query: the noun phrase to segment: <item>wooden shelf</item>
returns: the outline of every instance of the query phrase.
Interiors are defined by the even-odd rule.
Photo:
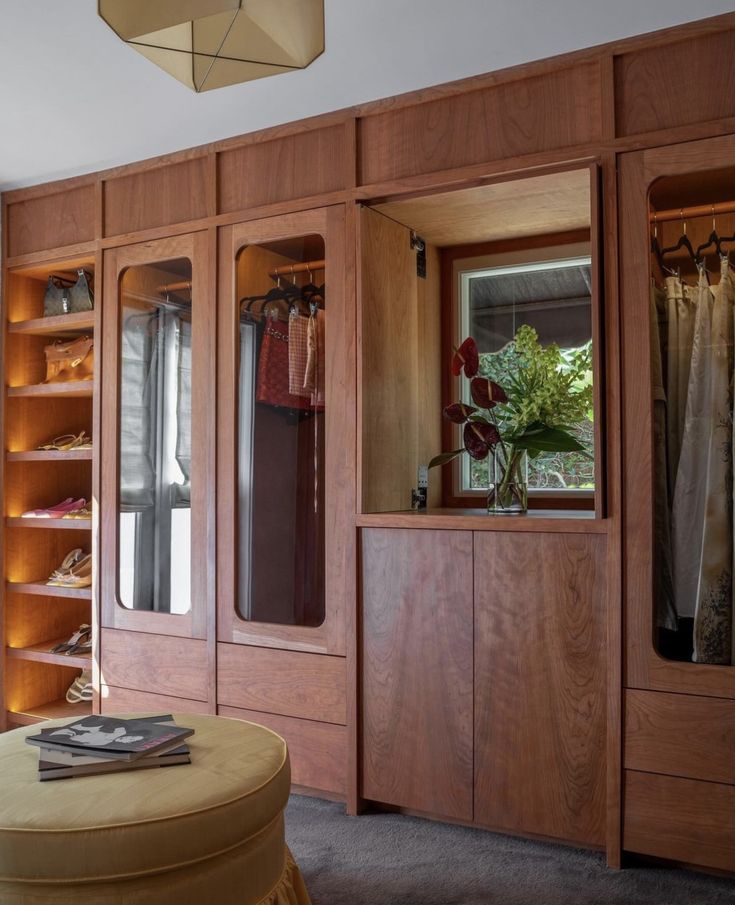
[[[6,582],[6,592],[26,595],[50,597],[70,599],[87,600],[92,600],[92,587],[76,588],[50,586],[41,580],[40,582]]]
[[[68,451],[48,450],[37,450],[19,451],[7,452],[6,457],[8,462],[42,462],[91,461],[93,457],[93,449],[73,449]]]
[[[46,317],[8,323],[8,334],[15,334],[43,336],[47,335],[58,336],[74,335],[78,333],[93,330],[95,315],[93,311]]]
[[[91,652],[86,654],[66,655],[62,653],[52,653],[50,649],[67,640],[67,638],[59,638],[26,647],[20,648],[6,647],[7,657],[11,658],[55,665],[82,669],[91,665]]]
[[[595,512],[580,510],[532,510],[523,515],[491,515],[480,509],[464,509],[440,508],[421,511],[407,511],[361,514],[356,517],[356,527],[447,529],[482,531],[580,533],[605,533],[609,530],[607,520],[595,518]]]
[[[37,384],[11,387],[7,387],[8,397],[46,398],[50,397],[59,398],[72,398],[89,397],[93,396],[94,380],[86,380],[61,383]]]
[[[91,519],[38,518],[30,517],[8,517],[6,520],[6,527],[41,529],[82,530],[87,530],[91,529]]]
[[[14,725],[32,725],[47,720],[68,718],[69,719],[76,719],[92,714],[91,702],[83,702],[76,704],[69,704],[64,698],[20,711],[7,711],[8,722]]]

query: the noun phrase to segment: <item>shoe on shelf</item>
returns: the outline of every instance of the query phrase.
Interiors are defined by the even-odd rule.
[[[82,498],[76,500],[70,497],[50,507],[30,510],[23,512],[21,517],[28,518],[62,518],[68,512],[82,509],[86,507],[86,499]]]
[[[61,642],[50,649],[49,653],[70,653],[78,648],[80,644],[86,644],[91,638],[91,626],[87,624],[81,624],[77,630],[73,633],[67,641]]]
[[[92,448],[92,439],[83,431],[78,434],[68,434],[62,435],[45,444],[42,444],[37,447],[38,450],[53,451],[57,451],[84,450]]]
[[[91,519],[91,512],[85,505],[84,507],[68,511],[63,514],[62,518],[67,519]]]
[[[47,582],[48,586],[75,588],[82,588],[91,586],[92,582],[92,558],[91,554],[86,554],[74,560],[68,567],[59,569],[54,572]]]
[[[80,561],[84,554],[81,548],[75,548],[67,553],[59,567],[53,571],[47,583],[50,584],[52,580],[66,574],[74,564]]]
[[[91,669],[84,669],[81,673],[72,683],[69,687],[66,693],[66,698],[67,702],[72,704],[87,701],[91,701],[93,696],[92,675]]]

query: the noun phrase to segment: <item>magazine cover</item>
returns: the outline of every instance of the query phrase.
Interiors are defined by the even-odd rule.
[[[193,729],[156,723],[149,719],[128,720],[107,716],[89,716],[68,725],[41,730],[38,734],[26,737],[26,742],[33,745],[87,753],[93,756],[133,760],[153,753],[193,734]]]

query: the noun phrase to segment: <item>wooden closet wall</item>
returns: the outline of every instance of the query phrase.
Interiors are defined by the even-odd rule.
[[[659,668],[648,632],[652,603],[645,567],[646,537],[635,547],[636,505],[650,513],[646,494],[633,505],[623,474],[635,452],[629,427],[645,422],[646,385],[641,376],[645,318],[646,188],[654,176],[696,168],[711,155],[734,159],[735,100],[730,77],[735,47],[735,13],[701,22],[393,98],[116,169],[2,194],[4,372],[9,386],[21,354],[9,324],[23,279],[83,260],[96,263],[98,329],[114,332],[118,272],[157,244],[194,255],[210,318],[200,354],[223,368],[199,402],[207,420],[200,453],[210,501],[197,562],[199,614],[176,630],[120,612],[114,598],[114,551],[105,545],[116,510],[115,490],[104,464],[115,461],[115,430],[104,427],[117,390],[117,373],[104,362],[92,408],[95,443],[90,484],[96,501],[91,545],[102,545],[92,593],[97,651],[95,710],[206,711],[255,719],[285,734],[291,748],[294,783],[342,799],[353,814],[368,800],[437,817],[605,848],[610,865],[620,865],[624,850],[735,871],[734,809],[690,791],[697,779],[723,784],[721,801],[730,801],[735,781],[712,745],[694,754],[707,763],[701,776],[672,775],[655,752],[650,726],[674,726],[691,707],[703,739],[719,719],[735,720],[732,672],[687,671],[683,685],[672,667]],[[595,164],[601,169],[597,217],[602,224],[604,324],[596,346],[603,363],[600,397],[603,500],[594,518],[534,517],[491,523],[479,515],[375,513],[370,477],[380,465],[371,431],[370,373],[362,356],[366,318],[360,286],[360,205]],[[327,460],[330,492],[328,623],[322,633],[248,632],[234,617],[228,507],[219,507],[231,473],[230,352],[219,326],[232,305],[236,244],[302,231],[300,217],[327,228],[335,305],[329,392],[336,406]],[[17,723],[18,691],[28,684],[16,664],[30,663],[35,697],[58,698],[67,676],[35,650],[56,627],[32,616],[34,591],[10,586],[23,559],[16,522],[17,463],[12,461],[13,391],[5,391],[2,546],[5,554],[3,724]],[[419,426],[427,399],[416,392],[411,416]],[[58,539],[33,566],[52,567]],[[517,610],[519,595],[535,600],[525,615]],[[33,445],[44,439],[30,427],[22,442]],[[664,837],[676,821],[676,846]],[[36,706],[32,720],[50,715]],[[581,629],[587,646],[574,646]]]

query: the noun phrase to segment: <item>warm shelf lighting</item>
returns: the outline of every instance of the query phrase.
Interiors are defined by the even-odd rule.
[[[175,78],[197,92],[210,90],[306,67],[324,51],[324,15],[323,0],[98,0],[98,14],[121,39]]]

